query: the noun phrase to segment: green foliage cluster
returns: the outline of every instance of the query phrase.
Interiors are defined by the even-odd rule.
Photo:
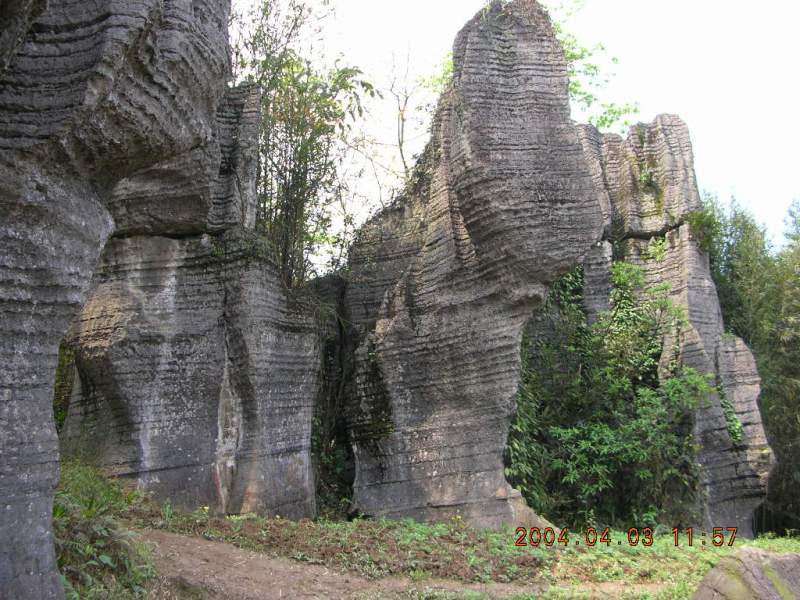
[[[302,34],[313,22],[312,4],[303,0],[262,0],[249,16],[250,27],[235,46],[234,53],[240,80],[258,85],[261,91],[261,120],[259,132],[259,166],[257,182],[258,205],[257,227],[272,244],[284,282],[289,288],[300,287],[313,273],[313,256],[322,247],[339,246],[341,255],[346,241],[341,234],[335,235],[331,215],[331,206],[342,203],[346,190],[340,166],[348,149],[348,138],[353,122],[363,114],[363,98],[375,96],[375,89],[358,68],[337,63],[331,68],[318,67],[311,59],[312,50],[302,48]],[[351,219],[344,224],[345,233],[353,224]]]
[[[719,241],[722,234],[721,223],[713,211],[704,208],[700,210],[691,212],[686,217],[686,221],[689,225],[693,236],[702,251],[706,253],[711,253],[714,249]]]
[[[778,248],[773,247],[764,229],[749,212],[743,209],[734,200],[725,208],[715,197],[706,197],[703,211],[694,215],[693,232],[706,231],[704,248],[709,252],[713,276],[716,284],[726,325],[729,331],[745,340],[755,354],[762,381],[761,407],[769,439],[779,462],[770,481],[768,505],[780,518],[783,528],[800,527],[800,499],[797,494],[800,484],[800,463],[796,460],[800,453],[800,201],[795,201],[788,214],[785,246]]]
[[[736,414],[735,410],[731,402],[720,389],[719,394],[721,407],[725,416],[727,429],[735,445],[742,445],[744,438],[744,432],[742,423]]]
[[[632,125],[631,119],[640,112],[638,104],[630,102],[621,103],[605,100],[602,92],[614,75],[601,64],[607,60],[614,66],[618,61],[615,57],[605,59],[606,48],[601,44],[586,46],[573,34],[568,31],[567,21],[583,7],[584,0],[551,0],[547,4],[557,36],[563,48],[568,67],[570,97],[574,105],[588,117],[588,121],[601,130],[624,129]]]
[[[650,260],[658,262],[662,262],[665,260],[667,253],[667,243],[666,236],[652,238],[647,247],[642,254],[642,258],[645,260]]]
[[[580,269],[563,277],[553,288],[542,313],[543,326],[554,333],[524,340],[522,352],[522,376],[518,401],[518,414],[510,435],[508,476],[535,510],[558,522],[574,525],[648,525],[689,523],[698,476],[692,432],[693,410],[713,391],[707,378],[673,361],[667,377],[659,376],[664,338],[678,339],[686,317],[670,300],[668,286],[646,288],[642,269],[621,261],[613,266],[611,308],[590,325],[581,306],[583,274]]]
[[[147,597],[146,584],[155,574],[148,549],[120,525],[120,517],[124,516],[139,499],[135,492],[126,492],[117,484],[106,479],[96,469],[80,464],[67,462],[62,464],[60,485],[54,500],[53,519],[58,564],[68,600],[88,600],[113,598],[122,600]]]

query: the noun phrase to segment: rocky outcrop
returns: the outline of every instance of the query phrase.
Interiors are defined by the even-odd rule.
[[[347,417],[356,460],[353,508],[365,514],[440,520],[459,514],[473,524],[488,526],[523,522],[531,517],[520,497],[505,481],[503,458],[510,421],[514,413],[522,329],[532,310],[542,299],[550,282],[579,262],[600,235],[602,219],[576,130],[569,118],[566,63],[547,16],[534,0],[515,0],[509,3],[495,2],[466,25],[454,44],[454,81],[439,103],[430,143],[405,196],[365,225],[353,247],[345,303],[358,345]]]
[[[696,593],[692,596],[692,600],[797,600],[800,596],[800,554],[774,554],[751,548],[740,549],[735,555],[724,559],[705,577]]]
[[[52,495],[58,476],[58,452],[52,413],[53,384],[59,344],[70,322],[82,305],[99,255],[114,225],[107,207],[112,189],[120,180],[154,164],[183,154],[212,140],[216,113],[227,70],[227,20],[230,3],[224,0],[196,0],[192,2],[86,0],[5,0],[0,9],[0,266],[0,357],[4,366],[0,375],[0,588],[6,597],[43,600],[63,597],[56,569],[51,528]]]
[[[135,478],[140,487],[187,509],[205,504],[222,513],[258,512],[299,518],[315,516],[314,482],[310,454],[313,402],[318,384],[320,350],[313,322],[290,304],[266,244],[254,235],[256,154],[259,97],[256,89],[247,87],[228,91],[218,113],[218,136],[211,144],[132,175],[117,185],[108,204],[118,227],[101,258],[87,302],[68,339],[75,349],[78,380],[61,440],[64,455],[84,455],[119,476]]]
[[[689,321],[678,339],[665,339],[664,373],[676,350],[682,363],[702,373],[714,374],[718,391],[696,412],[695,436],[700,448],[698,458],[704,474],[699,506],[705,527],[738,527],[742,535],[752,535],[752,514],[765,497],[767,478],[774,460],[764,432],[758,405],[760,382],[752,355],[742,341],[726,334],[716,290],[711,274],[708,255],[702,251],[698,237],[689,224],[691,214],[702,208],[694,174],[692,150],[688,130],[678,117],[661,115],[650,125],[636,125],[625,140],[617,135],[600,135],[592,126],[581,127],[581,137],[605,215],[605,240],[594,250],[585,264],[585,306],[590,320],[607,306],[613,241],[618,253],[615,258],[642,266],[650,285],[669,283],[672,301],[685,308]]]

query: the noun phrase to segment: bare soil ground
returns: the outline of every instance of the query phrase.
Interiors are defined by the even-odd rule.
[[[163,582],[160,597],[165,598],[193,598],[209,600],[342,599],[414,598],[413,592],[478,592],[493,598],[508,598],[516,595],[540,593],[547,588],[546,583],[538,588],[496,583],[486,584],[470,584],[432,579],[416,582],[408,578],[392,577],[374,580],[337,572],[325,567],[288,559],[272,558],[237,548],[233,545],[159,531],[142,531],[142,538],[153,545],[157,568]]]

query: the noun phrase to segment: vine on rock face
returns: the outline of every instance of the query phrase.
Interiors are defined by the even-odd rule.
[[[524,340],[522,352],[522,372],[517,416],[510,435],[508,478],[521,490],[532,508],[553,521],[567,525],[672,525],[691,522],[699,474],[692,431],[694,409],[713,391],[708,378],[678,364],[670,365],[669,377],[659,376],[664,337],[677,339],[686,321],[685,314],[669,300],[669,286],[646,288],[643,270],[623,261],[613,265],[611,308],[590,325],[582,308],[583,273],[581,268],[562,278],[554,287],[535,326],[550,331]]]

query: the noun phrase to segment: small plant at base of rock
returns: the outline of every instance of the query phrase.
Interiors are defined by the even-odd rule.
[[[66,596],[69,600],[91,600],[105,598],[144,598],[146,594],[145,584],[155,575],[148,549],[120,525],[119,518],[140,502],[142,498],[135,493],[127,493],[118,485],[105,479],[97,470],[87,466],[66,462],[62,466],[61,483],[54,500],[53,519],[57,557]]]

